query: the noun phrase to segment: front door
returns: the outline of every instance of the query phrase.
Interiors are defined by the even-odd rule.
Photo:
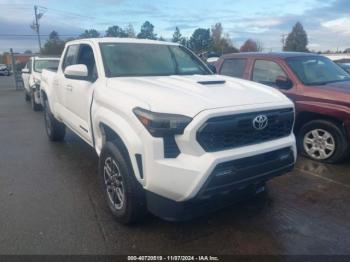
[[[97,74],[95,60],[93,50],[91,46],[87,44],[81,44],[79,47],[79,52],[75,64],[82,64],[86,65],[88,69],[89,75],[87,80],[78,80],[65,78],[65,84],[66,100],[65,104],[70,116],[68,121],[72,128],[84,138],[87,142],[92,143],[92,135],[89,118],[90,114],[90,108],[92,101],[94,86],[97,79]]]

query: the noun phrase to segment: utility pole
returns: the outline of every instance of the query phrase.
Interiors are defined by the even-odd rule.
[[[46,9],[45,7],[40,7],[36,5],[34,7],[34,11],[35,19],[31,25],[31,29],[35,31],[37,35],[39,47],[39,51],[41,54],[42,48],[41,44],[40,31],[40,26],[39,21],[43,16]],[[39,12],[39,7],[41,10],[44,9],[44,11]]]
[[[41,53],[41,48],[42,50],[41,46],[40,31],[38,20],[39,20],[38,15],[38,8],[35,4],[34,8],[35,16],[35,27],[37,34],[39,46],[39,53]]]

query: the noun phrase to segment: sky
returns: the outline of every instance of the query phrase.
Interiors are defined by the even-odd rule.
[[[34,5],[41,6],[40,10],[45,11],[44,15],[40,20],[42,35],[48,35],[52,30],[56,30],[62,37],[77,36],[85,29],[94,28],[103,34],[110,25],[117,25],[124,27],[132,23],[136,33],[140,30],[142,23],[148,19],[155,27],[156,34],[170,40],[177,25],[184,36],[189,37],[197,27],[210,28],[213,24],[221,22],[225,33],[228,33],[237,48],[248,38],[259,40],[262,44],[265,51],[281,51],[281,36],[290,32],[294,24],[298,21],[302,23],[309,37],[309,49],[317,51],[350,49],[350,0],[218,0],[115,0],[72,0],[68,1],[60,0],[0,0],[0,52],[8,51],[11,47],[16,52],[22,52],[28,49],[34,52],[38,50],[38,43],[30,26],[34,18]]]

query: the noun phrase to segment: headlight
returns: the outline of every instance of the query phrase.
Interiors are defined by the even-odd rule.
[[[186,116],[175,114],[158,113],[149,111],[138,107],[133,109],[133,111],[136,116],[149,132],[152,136],[157,137],[163,137],[171,135],[179,134],[183,134],[184,130],[188,124],[192,121],[192,118]]]

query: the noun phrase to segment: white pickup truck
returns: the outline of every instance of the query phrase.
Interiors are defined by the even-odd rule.
[[[224,206],[262,191],[267,180],[291,171],[296,159],[295,138],[292,131],[294,122],[294,104],[282,94],[272,88],[244,80],[213,74],[206,65],[189,50],[179,44],[146,40],[109,38],[68,41],[63,53],[57,73],[43,70],[41,87],[47,133],[50,140],[55,141],[64,139],[66,126],[95,149],[99,157],[99,173],[104,185],[104,190],[109,208],[121,223],[131,223],[141,219],[146,210],[167,220],[178,220],[187,219]]]
[[[40,90],[41,74],[43,69],[57,70],[59,62],[59,58],[49,57],[32,57],[28,62],[25,67],[22,71],[22,77],[24,85],[25,97],[25,101],[31,101],[32,108],[34,111],[38,111],[42,109],[40,95]]]

